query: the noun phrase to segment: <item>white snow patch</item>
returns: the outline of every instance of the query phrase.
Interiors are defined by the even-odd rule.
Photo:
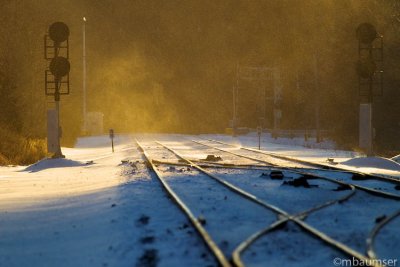
[[[32,172],[36,172],[47,169],[52,168],[58,168],[73,167],[84,166],[92,164],[94,162],[88,161],[89,162],[76,161],[68,159],[63,158],[57,159],[51,159],[47,158],[25,168],[24,171]]]
[[[400,164],[396,162],[393,160],[381,157],[358,157],[353,159],[352,159],[342,162],[341,164],[349,166],[357,167],[361,167],[376,168],[390,170],[396,171],[400,171]]]

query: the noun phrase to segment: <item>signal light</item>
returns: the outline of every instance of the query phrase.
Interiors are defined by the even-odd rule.
[[[49,37],[56,43],[61,43],[67,40],[69,36],[69,30],[68,26],[65,23],[61,22],[56,22],[52,24],[51,24],[49,28]]]
[[[368,23],[362,23],[357,27],[356,32],[357,39],[362,43],[367,44],[371,44],[378,36],[377,32],[375,28],[372,24]]]
[[[52,59],[49,66],[50,71],[56,78],[60,78],[68,74],[70,70],[70,64],[68,60],[64,57],[60,57],[60,56]]]

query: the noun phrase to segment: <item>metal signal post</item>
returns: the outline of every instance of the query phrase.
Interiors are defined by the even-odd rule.
[[[45,72],[45,94],[48,96],[54,96],[55,105],[55,109],[49,109],[47,112],[47,130],[48,132],[47,137],[48,143],[47,141],[48,152],[53,153],[53,158],[61,158],[65,157],[62,153],[60,143],[61,133],[61,129],[59,121],[59,117],[60,108],[59,104],[61,95],[69,95],[69,78],[70,64],[68,60],[69,56],[69,45],[68,41],[69,33],[69,29],[67,25],[62,22],[56,22],[50,25],[48,32],[44,37],[44,54],[46,60],[50,61],[48,69]]]
[[[356,30],[356,36],[359,42],[358,50],[359,54],[359,59],[356,66],[357,73],[359,77],[360,112],[359,119],[359,146],[366,151],[367,155],[369,156],[373,155],[373,145],[374,133],[372,119],[372,114],[373,96],[382,94],[383,74],[383,40],[382,36],[379,36],[374,26],[368,23],[361,23]]]

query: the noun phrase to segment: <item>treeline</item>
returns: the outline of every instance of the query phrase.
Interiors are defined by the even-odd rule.
[[[0,26],[0,109],[0,165],[9,164],[30,164],[46,156],[46,109],[52,105],[51,99],[45,97],[44,90],[44,71],[47,65],[43,53],[43,37],[50,23],[66,16],[64,7],[60,6],[61,2],[47,1],[2,0],[0,4]],[[72,135],[76,135],[77,131],[73,132],[74,128],[70,127],[64,139],[68,141],[73,139]],[[75,116],[79,113],[74,114],[74,108],[67,111]]]
[[[358,56],[355,28],[362,22],[371,22],[384,37],[385,47],[385,67],[383,96],[376,98],[375,107],[376,142],[383,149],[399,149],[400,115],[398,82],[400,53],[398,40],[400,9],[396,0],[291,1],[199,0],[182,1],[138,0],[103,1],[54,0],[3,0],[0,35],[0,85],[2,96],[0,100],[1,117],[0,124],[18,135],[35,138],[44,138],[46,125],[45,114],[52,101],[44,96],[44,70],[47,64],[43,57],[43,35],[53,21],[63,21],[70,26],[71,95],[62,98],[63,144],[71,144],[80,131],[82,122],[82,17],[86,15],[88,100],[88,110],[104,112],[105,128],[114,128],[118,132],[175,132],[194,133],[223,131],[232,116],[232,86],[236,81],[236,65],[254,65],[280,68],[283,91],[282,113],[282,127],[288,129],[315,128],[314,111],[317,96],[319,100],[321,127],[334,131],[332,138],[349,147],[357,147],[358,125],[358,81],[354,67]],[[243,112],[255,113],[251,104],[253,92],[245,88],[243,94],[250,106]],[[318,71],[318,87],[315,82],[316,62]]]
[[[355,64],[358,58],[358,45],[355,33],[356,27],[363,22],[371,22],[384,37],[385,47],[385,67],[383,96],[376,97],[375,106],[376,143],[383,149],[399,147],[399,106],[394,103],[400,99],[398,87],[399,57],[398,51],[399,15],[400,9],[397,1],[354,0],[350,1],[216,1],[206,0],[202,1],[121,1],[116,6],[112,1],[92,2],[93,11],[92,18],[111,37],[105,42],[101,34],[92,33],[92,40],[103,57],[93,56],[96,67],[92,69],[91,88],[96,88],[93,92],[93,106],[100,106],[108,115],[108,124],[135,131],[211,132],[222,131],[232,117],[232,88],[236,80],[236,65],[243,65],[275,67],[281,70],[283,92],[282,109],[282,127],[286,129],[315,128],[315,106],[318,98],[320,107],[320,126],[333,132],[331,137],[348,148],[357,147],[359,90]],[[245,117],[254,112],[254,89],[242,88],[242,101],[250,103],[243,110],[250,114],[238,114]],[[118,104],[106,101],[114,98]],[[117,122],[122,116],[123,122]],[[243,122],[244,126],[252,122]]]

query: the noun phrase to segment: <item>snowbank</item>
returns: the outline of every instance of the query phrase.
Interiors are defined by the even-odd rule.
[[[396,171],[400,171],[400,164],[393,160],[381,157],[358,157],[353,159],[352,159],[342,162],[341,164],[354,167],[361,167],[376,168],[390,170]]]

